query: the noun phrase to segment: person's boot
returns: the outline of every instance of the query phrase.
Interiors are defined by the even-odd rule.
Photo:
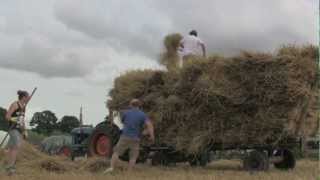
[[[115,170],[111,167],[109,168],[108,168],[102,173],[105,174],[109,174],[113,172]]]

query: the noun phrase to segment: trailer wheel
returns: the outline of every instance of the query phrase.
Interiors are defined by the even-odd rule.
[[[253,151],[251,151],[245,158],[244,156],[243,165],[244,169],[248,171],[263,171],[268,170],[269,166],[268,156],[265,153],[255,150]]]
[[[210,161],[210,156],[209,152],[204,152],[198,155],[194,156],[192,156],[190,157],[188,163],[189,161],[189,163],[192,167],[196,166],[200,166],[205,167]]]
[[[199,165],[199,162],[197,158],[193,156],[193,157],[190,158],[188,162],[189,162],[190,166],[194,167]]]
[[[168,166],[169,164],[169,160],[164,152],[156,152],[152,157],[151,162],[153,166]]]
[[[279,162],[275,163],[274,162],[274,166],[278,169],[286,170],[295,168],[296,162],[294,155],[290,150],[286,149],[280,149],[282,150],[278,150],[275,154],[275,156],[282,156],[283,160]]]
[[[200,166],[205,167],[210,161],[210,156],[209,152],[205,152],[201,154],[200,154],[199,158],[199,162]]]

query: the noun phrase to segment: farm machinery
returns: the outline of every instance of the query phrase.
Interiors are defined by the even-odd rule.
[[[291,138],[281,142],[276,145],[264,145],[220,144],[211,144],[201,152],[191,155],[183,151],[177,151],[174,147],[164,144],[142,145],[140,151],[138,162],[143,163],[150,159],[152,165],[166,166],[181,163],[187,162],[192,166],[206,166],[209,162],[222,158],[218,154],[225,152],[236,152],[237,156],[235,157],[242,159],[244,169],[250,171],[263,171],[268,170],[270,164],[274,164],[275,167],[279,169],[294,169],[296,161],[293,151],[295,149],[301,149],[302,145],[302,142],[300,138]],[[91,127],[79,128],[73,129],[71,134],[73,139],[71,156],[72,160],[80,156],[97,156],[110,158],[112,154],[112,150],[119,139],[121,133],[122,125],[120,118],[120,113],[116,112],[111,115],[114,117],[109,120],[99,123],[95,128]],[[123,160],[128,160],[128,152],[119,158]]]

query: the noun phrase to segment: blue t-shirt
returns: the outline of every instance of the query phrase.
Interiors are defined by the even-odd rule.
[[[138,109],[133,108],[124,112],[122,116],[122,120],[124,125],[122,132],[122,136],[123,135],[127,137],[136,139],[140,139],[142,130],[144,125],[148,119],[145,113]]]

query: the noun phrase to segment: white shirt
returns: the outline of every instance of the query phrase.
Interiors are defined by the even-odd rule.
[[[189,35],[185,37],[180,41],[181,46],[182,44],[183,46],[183,48],[179,50],[182,56],[193,55],[202,56],[203,54],[201,45],[203,45],[204,44],[202,40],[201,39],[197,37],[192,35]]]

